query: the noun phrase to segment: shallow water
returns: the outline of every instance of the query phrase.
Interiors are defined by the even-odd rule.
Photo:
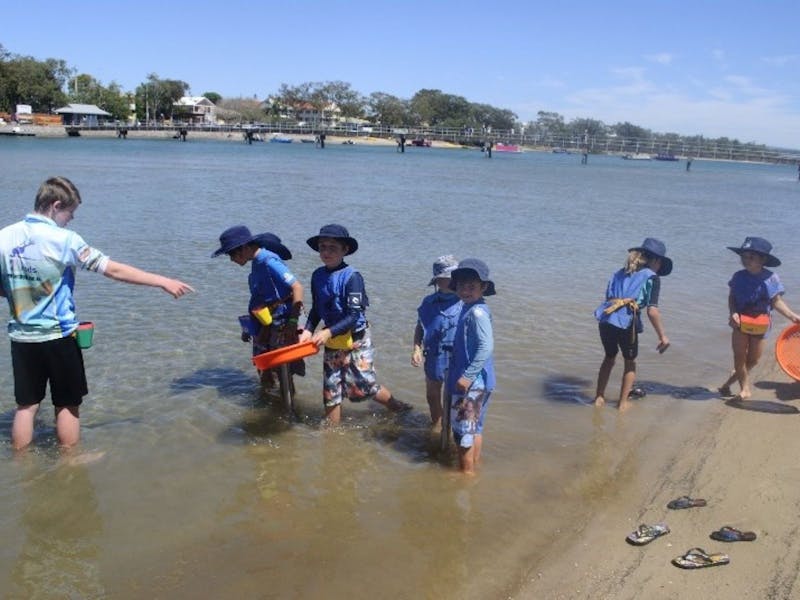
[[[746,235],[761,235],[773,241],[790,306],[797,305],[799,245],[794,223],[800,188],[790,167],[695,161],[689,174],[680,163],[642,163],[592,156],[584,167],[577,156],[530,153],[485,158],[477,151],[410,148],[403,156],[386,147],[255,144],[189,141],[0,139],[0,204],[9,223],[30,210],[38,183],[51,174],[66,174],[80,187],[84,202],[71,226],[114,258],[191,282],[198,292],[176,302],[158,290],[121,285],[91,274],[79,273],[76,297],[81,318],[96,321],[94,347],[85,353],[91,392],[82,409],[83,452],[104,452],[100,460],[73,466],[57,458],[49,401],[44,402],[32,451],[14,459],[8,441],[14,404],[8,352],[1,353],[0,474],[0,588],[13,597],[160,597],[182,595],[302,598],[380,595],[384,597],[483,598],[509,594],[558,534],[619,482],[633,478],[640,466],[635,447],[647,435],[669,436],[705,413],[730,363],[725,283],[740,263],[725,246],[739,245]],[[291,419],[259,395],[246,344],[239,342],[237,317],[247,307],[246,272],[224,258],[209,259],[221,230],[238,222],[279,234],[295,255],[289,265],[305,284],[319,260],[304,242],[327,222],[343,222],[361,245],[351,262],[365,274],[379,377],[394,393],[420,410],[394,420],[374,405],[345,405],[346,425],[335,431],[321,430],[320,358],[309,358],[309,376],[298,381],[297,418]],[[486,260],[499,293],[488,300],[494,315],[498,385],[487,422],[482,473],[467,482],[455,473],[453,459],[431,450],[421,373],[409,364],[416,305],[425,293],[432,260],[443,252]],[[662,283],[662,312],[672,347],[660,356],[649,322],[641,339],[640,378],[650,393],[627,413],[587,408],[602,355],[591,311],[600,302],[608,276],[646,235],[664,239],[676,268]],[[612,376],[609,397],[618,389],[619,367]],[[768,385],[759,390],[766,400],[775,397]]]

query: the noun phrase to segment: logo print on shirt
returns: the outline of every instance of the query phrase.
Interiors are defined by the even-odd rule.
[[[19,246],[13,248],[10,254],[11,257],[22,258],[25,248],[34,244],[35,243],[30,240]]]

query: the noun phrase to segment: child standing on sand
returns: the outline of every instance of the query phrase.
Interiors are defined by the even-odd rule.
[[[451,273],[458,265],[458,261],[450,254],[438,258],[433,264],[433,276],[428,285],[436,286],[436,291],[424,297],[418,309],[418,320],[415,328],[411,364],[415,367],[422,366],[424,357],[424,368],[426,384],[426,396],[430,411],[433,430],[441,428],[442,410],[442,384],[452,348],[456,324],[462,305],[460,298],[450,289]]]
[[[672,271],[673,263],[666,255],[666,246],[656,238],[646,238],[640,247],[629,248],[625,266],[611,276],[607,286],[606,299],[595,311],[595,316],[599,322],[600,337],[605,351],[605,356],[598,373],[595,406],[602,406],[605,402],[605,390],[618,353],[622,351],[624,366],[618,409],[623,410],[628,409],[630,393],[635,380],[638,351],[638,334],[643,331],[640,310],[646,309],[648,317],[659,338],[657,349],[661,354],[669,347],[669,341],[665,333],[658,307],[661,276],[666,276]]]
[[[483,298],[496,293],[494,284],[489,278],[489,269],[485,263],[475,258],[463,259],[451,274],[450,288],[456,291],[463,304],[457,323],[448,374],[447,393],[451,394],[451,426],[455,442],[458,446],[460,468],[463,473],[473,475],[481,453],[483,426],[491,395],[495,387],[495,375],[493,363],[493,333],[491,313]]]
[[[344,262],[344,257],[357,251],[358,243],[342,225],[330,224],[322,227],[319,234],[308,239],[307,244],[318,253],[323,265],[312,273],[311,288],[313,304],[299,342],[313,341],[317,346],[325,345],[324,360],[323,398],[326,417],[331,424],[338,424],[341,419],[341,405],[345,396],[354,402],[372,399],[395,412],[410,410],[411,406],[395,399],[389,389],[377,383],[374,367],[374,351],[365,314],[368,300],[362,275],[353,267]],[[317,330],[320,321],[324,321],[324,328]]]
[[[749,372],[756,366],[763,352],[766,334],[771,326],[771,310],[775,310],[795,323],[800,323],[800,317],[789,308],[782,298],[785,290],[777,275],[766,268],[779,266],[782,262],[771,254],[772,246],[767,240],[757,237],[747,237],[741,247],[727,247],[739,255],[744,269],[735,272],[728,284],[730,289],[728,301],[730,315],[729,324],[732,329],[732,344],[734,363],[734,368],[732,373],[719,389],[720,395],[731,396],[730,386],[738,380],[740,391],[736,398],[747,401],[752,395]]]

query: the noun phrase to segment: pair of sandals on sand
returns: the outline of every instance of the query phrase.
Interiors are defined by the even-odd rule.
[[[719,553],[709,553],[698,546],[689,550],[681,556],[675,558],[672,562],[675,566],[686,569],[693,569],[727,564],[731,561],[727,554]],[[657,538],[669,533],[671,529],[665,524],[650,525],[642,524],[633,532],[627,536],[626,540],[633,545],[645,545]],[[725,526],[710,534],[711,539],[722,542],[753,541],[758,537],[754,532],[741,531],[729,526]],[[703,499],[693,499],[687,496],[683,496],[668,503],[667,507],[671,509],[681,509],[706,506],[707,502]]]

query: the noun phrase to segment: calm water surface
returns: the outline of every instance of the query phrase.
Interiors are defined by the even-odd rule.
[[[34,449],[14,458],[9,442],[14,403],[8,351],[0,352],[0,505],[0,588],[11,597],[255,597],[296,598],[373,597],[485,598],[511,595],[549,545],[615,483],[636,477],[636,444],[655,431],[668,441],[671,429],[689,425],[713,404],[705,388],[719,383],[730,367],[725,284],[739,262],[725,246],[739,245],[746,235],[761,235],[773,241],[790,306],[800,307],[800,241],[795,233],[800,189],[792,168],[695,161],[689,174],[682,163],[643,163],[594,156],[582,167],[579,156],[530,153],[485,158],[477,151],[410,148],[402,155],[387,147],[286,145],[159,141],[0,139],[0,206],[8,223],[30,211],[37,186],[48,175],[65,174],[79,186],[84,202],[72,226],[115,259],[186,280],[198,292],[177,302],[158,290],[123,285],[81,272],[76,295],[81,318],[96,321],[95,347],[85,352],[91,391],[82,410],[84,452],[105,452],[102,459],[77,467],[58,460],[49,399],[42,406]],[[365,274],[380,379],[419,410],[395,420],[373,405],[345,405],[346,423],[339,431],[321,430],[320,358],[309,359],[309,376],[298,381],[297,418],[291,419],[259,395],[247,345],[240,343],[236,318],[247,306],[246,271],[224,258],[209,259],[221,230],[238,222],[279,234],[295,254],[290,266],[306,285],[319,260],[304,242],[328,221],[344,223],[361,245],[351,262]],[[416,306],[425,293],[432,259],[445,252],[485,259],[499,293],[488,300],[494,314],[498,386],[488,418],[482,472],[468,483],[455,473],[453,457],[431,450],[422,373],[409,365]],[[662,284],[662,310],[672,349],[659,357],[649,323],[641,340],[640,377],[651,393],[625,415],[585,407],[602,354],[591,312],[601,299],[607,278],[646,235],[664,239],[676,270]],[[608,394],[613,397],[621,374],[617,368]]]

